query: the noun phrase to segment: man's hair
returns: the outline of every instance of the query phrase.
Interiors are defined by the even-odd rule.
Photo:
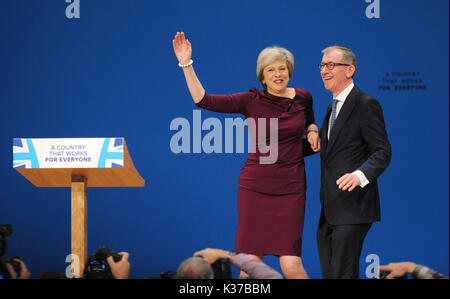
[[[354,66],[355,68],[355,72],[354,72],[352,77],[354,77],[355,73],[356,73],[357,61],[356,57],[352,50],[351,50],[348,48],[340,46],[331,46],[322,50],[322,54],[326,54],[332,51],[338,50],[341,54],[342,52],[343,62]]]
[[[198,257],[192,257],[182,262],[177,271],[176,278],[181,279],[214,279],[214,274],[212,266],[202,258]]]
[[[323,50],[322,49],[322,54],[326,54],[334,50],[336,50],[342,53],[343,57],[343,62],[353,65],[356,69],[357,65],[357,60],[355,55],[350,49],[340,46],[330,46],[332,47],[328,47]]]

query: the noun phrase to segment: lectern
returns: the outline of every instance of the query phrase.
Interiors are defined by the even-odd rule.
[[[14,138],[13,143],[13,167],[28,180],[37,187],[71,187],[71,246],[72,256],[78,257],[80,264],[78,265],[79,273],[74,273],[77,265],[74,265],[74,259],[72,259],[72,273],[81,277],[84,269],[88,254],[87,247],[87,187],[145,187],[145,181],[136,170],[131,158],[124,138],[56,138],[42,139]]]

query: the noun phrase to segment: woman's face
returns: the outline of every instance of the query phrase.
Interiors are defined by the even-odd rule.
[[[272,94],[282,94],[286,89],[288,85],[289,79],[289,71],[285,60],[279,59],[268,65],[263,69],[263,82],[261,82],[267,86],[267,91]]]

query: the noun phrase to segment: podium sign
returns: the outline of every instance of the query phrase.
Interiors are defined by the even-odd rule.
[[[83,139],[79,138],[67,139],[14,139],[13,144],[14,163],[13,168],[104,168],[123,167],[123,138],[95,138]]]
[[[71,187],[71,242],[72,254],[77,256],[81,264],[77,266],[72,264],[72,272],[78,268],[81,273],[73,273],[81,278],[87,258],[87,187],[145,187],[145,181],[136,170],[129,154],[124,138],[53,138],[43,139],[14,138],[13,143],[13,168],[15,169],[37,187]]]
[[[71,176],[80,175],[89,179],[89,187],[144,187],[145,182],[136,170],[130,157],[124,138],[66,138],[36,139],[14,138],[13,143],[13,167],[37,187],[71,187]]]

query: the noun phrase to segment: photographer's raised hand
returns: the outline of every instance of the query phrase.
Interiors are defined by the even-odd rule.
[[[115,262],[112,256],[107,257],[107,261],[111,269],[111,272],[115,279],[127,279],[129,278],[130,268],[130,264],[128,260],[129,256],[129,253],[125,252],[119,252],[118,254],[122,256],[121,260],[117,262]]]
[[[18,275],[11,264],[10,263],[6,263],[6,266],[10,274],[11,279],[29,279],[31,276],[31,274],[23,261],[17,258],[13,258],[14,261],[19,263],[20,265],[20,273],[19,277]]]
[[[219,249],[206,248],[206,249],[199,251],[194,253],[194,256],[199,257],[203,257],[204,260],[211,264],[215,263],[217,260],[222,259],[226,259],[227,257],[227,251]]]

